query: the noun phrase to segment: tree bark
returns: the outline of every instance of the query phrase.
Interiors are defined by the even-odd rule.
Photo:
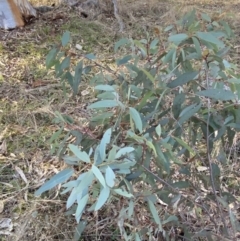
[[[0,0],[0,28],[9,29],[11,29],[24,26],[24,19],[26,19],[30,17],[36,17],[37,14],[36,11],[28,1],[29,0]]]

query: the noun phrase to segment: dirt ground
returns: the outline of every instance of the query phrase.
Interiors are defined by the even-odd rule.
[[[75,113],[76,118],[81,119],[83,123],[88,121],[84,106],[93,98],[93,91],[85,81],[80,88],[87,94],[80,96],[75,103],[70,99],[66,101],[61,87],[52,70],[46,69],[45,64],[46,55],[54,44],[58,43],[64,31],[69,30],[72,36],[72,43],[71,48],[73,52],[79,51],[74,47],[78,44],[82,46],[82,53],[88,53],[92,52],[98,55],[104,65],[111,65],[114,61],[113,47],[115,42],[122,37],[133,37],[139,39],[143,37],[143,28],[153,29],[156,27],[163,28],[174,21],[194,7],[198,10],[205,12],[216,18],[223,17],[229,21],[237,37],[232,43],[232,62],[239,64],[240,38],[240,1],[169,1],[151,0],[147,1],[119,0],[120,15],[126,26],[123,33],[118,32],[119,25],[111,11],[107,11],[107,6],[103,13],[95,17],[94,12],[89,13],[89,18],[84,18],[79,9],[70,9],[65,6],[56,6],[54,12],[43,14],[23,28],[10,31],[0,30],[0,218],[7,218],[12,220],[9,229],[5,229],[6,235],[0,234],[0,241],[8,240],[15,241],[33,241],[72,240],[74,233],[75,221],[72,215],[66,217],[65,212],[66,197],[57,195],[59,190],[54,190],[47,196],[39,198],[34,198],[34,192],[47,179],[60,170],[63,164],[51,150],[49,140],[57,127],[53,122],[55,111],[59,110],[63,113]],[[89,222],[83,240],[95,240],[96,228],[99,236],[106,237],[98,240],[121,240],[116,226],[113,221],[118,203],[107,206],[105,212],[82,218]],[[49,5],[53,3],[46,0],[33,0],[33,5]]]

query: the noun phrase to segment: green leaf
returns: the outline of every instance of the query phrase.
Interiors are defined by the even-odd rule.
[[[201,107],[201,103],[197,104],[199,105],[195,104],[191,105],[184,109],[179,116],[181,118],[178,120],[178,124],[181,125],[194,115],[194,114],[198,112]]]
[[[188,38],[188,35],[183,33],[179,33],[181,34],[177,34],[169,36],[168,40],[169,42],[173,42],[177,45],[180,44],[180,43]]]
[[[132,198],[134,196],[130,193],[129,193],[126,191],[119,188],[120,189],[113,189],[113,191],[120,195],[128,198]]]
[[[132,200],[129,201],[128,214],[128,218],[131,218],[134,213],[134,201]]]
[[[155,38],[150,44],[150,49],[155,49],[156,48],[158,43],[159,43],[159,39],[157,38]]]
[[[118,159],[122,156],[126,156],[125,155],[130,153],[134,151],[135,149],[132,147],[124,147],[120,149],[116,154],[115,158]]]
[[[171,68],[174,69],[176,66],[176,61],[177,49],[173,49],[175,50],[173,53],[172,60],[172,64]],[[183,53],[185,52],[183,51],[182,51]]]
[[[66,206],[66,209],[69,209],[74,203],[77,199],[78,195],[79,195],[78,190],[79,189],[75,188],[71,191],[71,193],[68,198]]]
[[[62,126],[59,130],[52,135],[49,141],[50,145],[55,139],[56,141],[62,132],[64,128]]]
[[[183,93],[179,93],[179,95],[178,93],[174,99],[172,109],[173,115],[174,113],[174,117],[176,120],[179,116],[181,112],[181,107],[185,100],[185,94]]]
[[[167,63],[171,61],[172,59],[172,57],[175,51],[175,49],[171,49],[166,55],[164,59],[163,58],[163,63]]]
[[[223,26],[229,38],[230,37],[234,37],[234,33],[228,24],[229,23],[224,22],[226,21],[221,20],[220,22]]]
[[[161,125],[159,124],[155,129],[156,132],[159,137],[161,136]]]
[[[110,192],[110,188],[108,186],[104,187],[101,191],[100,194],[96,203],[95,209],[94,210],[96,211],[100,209],[106,202],[109,197]]]
[[[196,52],[197,52],[198,58],[200,58],[202,54],[201,48],[199,40],[195,37],[192,37],[193,42],[195,46]]]
[[[112,101],[106,100],[102,100],[97,102],[96,102],[92,104],[89,107],[88,105],[88,109],[93,109],[106,108],[110,108],[119,106],[119,102],[115,100],[110,100]]]
[[[135,233],[135,241],[141,241],[141,239],[138,233]]]
[[[111,100],[115,100],[116,98],[116,93],[115,92],[111,92],[107,91],[108,92],[103,92],[97,95],[98,100],[99,99],[106,100],[108,99]]]
[[[119,66],[125,64],[130,60],[132,59],[132,55],[128,55],[126,56],[121,59],[117,60],[117,65]]]
[[[105,176],[106,184],[111,188],[114,186],[115,182],[115,174],[112,169],[108,166],[106,170]]]
[[[215,44],[220,48],[224,47],[224,43],[221,41],[216,37],[215,37],[213,33],[207,32],[197,32],[197,34],[198,38],[199,38],[205,41],[210,43]]]
[[[119,171],[124,170],[130,170],[128,169],[136,164],[136,161],[133,160],[129,161],[125,159],[124,160],[124,161],[119,162],[111,164],[109,164],[109,165],[112,169],[117,171],[119,174]],[[120,169],[121,170],[116,170],[116,169]]]
[[[68,146],[75,156],[79,158],[80,160],[84,162],[89,163],[91,162],[90,158],[86,152],[84,152],[80,151],[78,147],[72,144],[69,144]]]
[[[156,159],[158,167],[159,167],[165,171],[165,172],[170,173],[170,163],[165,157],[165,155],[164,155],[158,142],[154,142],[155,150],[156,148],[157,157]]]
[[[81,199],[78,203],[77,209],[75,215],[75,217],[78,224],[80,220],[83,212],[87,204],[89,196],[87,193],[82,199],[81,197]]]
[[[70,72],[66,72],[63,78],[66,79],[70,86],[73,88],[73,76]]]
[[[92,171],[93,170],[89,170],[89,171],[85,173],[80,175],[78,179],[78,180],[82,179],[81,180],[80,184],[76,187],[77,192],[81,194],[82,195],[89,187],[92,183],[94,179],[94,175]]]
[[[219,178],[221,173],[220,169],[218,165],[214,163],[210,164],[212,165],[212,173],[213,177],[218,179]]]
[[[204,90],[196,93],[196,95],[204,96],[207,97],[212,98],[218,100],[225,101],[230,100],[234,100],[236,98],[234,94],[235,93],[231,93],[233,92],[229,90],[215,89],[207,89],[209,90]]]
[[[61,63],[61,70],[63,70],[69,68],[70,64],[70,57],[69,56],[65,58],[64,58],[62,62]]]
[[[97,85],[96,87],[95,85],[95,90],[112,91],[111,92],[115,91],[114,87],[110,85]]]
[[[211,18],[209,17],[210,16],[204,13],[201,13],[201,15],[202,19],[210,23],[212,22]]]
[[[100,170],[94,165],[92,165],[92,169],[91,169],[96,178],[97,178],[104,188],[106,187],[106,183],[104,178]]]
[[[122,38],[124,39],[120,39],[116,44],[115,42],[114,51],[115,53],[119,48],[120,47],[126,44],[130,43],[130,40],[126,38]]]
[[[44,184],[35,192],[35,196],[39,196],[44,192],[53,188],[59,184],[64,182],[71,177],[74,172],[74,170],[72,169],[65,169],[54,176],[48,181]]]
[[[197,71],[193,71],[195,72],[188,72],[181,75],[167,85],[170,88],[174,88],[178,86],[181,86],[187,83],[192,80],[197,76],[199,72]]]
[[[229,215],[232,227],[234,231],[234,235],[235,234],[239,231],[240,231],[240,223],[232,211],[230,207],[229,208]]]
[[[240,84],[240,79],[232,78],[225,80],[229,83],[238,84]]]
[[[99,115],[97,115],[91,118],[91,119],[92,122],[101,121],[99,120],[104,121],[106,119],[108,119],[114,115],[114,113],[106,113],[108,112],[104,113]]]
[[[162,226],[160,219],[158,215],[158,213],[155,206],[152,201],[148,198],[148,205],[153,218],[154,218],[155,223],[158,224],[160,231],[163,231]]]
[[[79,241],[81,237],[82,233],[84,230],[87,224],[87,223],[86,221],[82,221],[77,225],[74,235],[74,241]]]
[[[149,73],[146,69],[142,68],[141,69],[141,70],[153,84],[155,81],[154,77],[150,74],[152,73]]]
[[[176,137],[172,136],[177,142],[185,148],[193,155],[195,155],[195,151],[188,145],[187,144],[187,143],[180,139]]]
[[[143,130],[142,129],[142,121],[140,115],[137,110],[131,107],[129,107],[130,112],[130,116],[133,120],[137,129],[138,129],[141,134]]]
[[[86,58],[90,60],[95,60],[96,58],[96,56],[92,53],[85,55],[85,59]]]
[[[147,53],[146,47],[142,44],[143,42],[144,41],[133,40],[135,41],[133,41],[135,45],[139,48],[143,57],[146,57]],[[146,43],[147,42],[144,43],[145,45]]]
[[[163,30],[166,32],[174,28],[174,25],[170,25],[168,26]]]
[[[166,224],[170,222],[177,222],[178,221],[178,217],[173,215],[171,216],[170,216],[165,220],[161,223],[163,224]]]
[[[172,186],[172,187],[181,189],[188,188],[190,186],[188,181],[178,181],[180,182],[176,182],[170,185]]]
[[[75,73],[73,81],[72,90],[73,88],[74,95],[77,95],[78,91],[78,88],[82,78],[83,67],[83,63],[84,62],[80,61],[75,68]]]
[[[154,153],[155,158],[157,155],[156,149],[152,142],[153,141],[147,141],[146,144]]]
[[[62,45],[64,47],[69,43],[70,39],[70,32],[68,31],[66,31],[63,35],[61,39]]]
[[[110,127],[104,134],[101,140],[99,147],[99,151],[102,162],[103,161],[105,160],[106,154],[105,155],[106,151],[106,148],[109,143],[110,143],[112,131]],[[98,164],[100,164],[99,162]]]
[[[47,69],[51,68],[55,63],[57,54],[58,54],[59,50],[60,49],[54,48],[47,54],[46,61],[46,65]]]

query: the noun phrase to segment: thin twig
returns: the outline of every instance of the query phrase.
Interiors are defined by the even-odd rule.
[[[143,165],[140,166],[147,171],[149,173],[155,177],[157,181],[171,189],[174,193],[179,194],[181,195],[183,199],[189,201],[194,204],[195,204],[205,210],[213,224],[217,227],[217,225],[213,218],[212,218],[210,214],[206,208],[200,204],[195,202],[190,199],[183,196],[182,193],[181,193],[176,189],[168,183],[161,178],[155,174],[150,170]]]
[[[124,24],[118,13],[117,0],[112,0],[114,7],[114,15],[116,18],[119,24],[120,28],[120,32],[123,32],[124,26]]]
[[[224,226],[224,228],[226,231],[228,236],[229,236],[228,229],[227,231],[227,226],[224,218],[223,215],[222,211],[218,198],[214,181],[212,165],[211,158],[209,141],[212,134],[209,134],[209,125],[210,119],[211,105],[210,98],[208,98],[208,109],[207,126],[207,132],[206,136],[207,146],[207,157],[209,165],[210,176],[211,184],[214,196],[215,197],[217,206],[219,211],[220,217]],[[209,89],[209,72],[207,68],[206,73],[206,81],[207,89]]]

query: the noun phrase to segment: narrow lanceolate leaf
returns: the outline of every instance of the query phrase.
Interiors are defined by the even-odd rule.
[[[110,192],[110,188],[107,186],[101,190],[100,194],[96,203],[95,210],[96,211],[100,209],[106,202],[109,196]]]
[[[195,155],[195,151],[188,145],[186,145],[188,144],[179,138],[172,136],[178,143],[184,147],[193,155]]]
[[[156,150],[152,142],[151,141],[147,141],[146,144],[153,152],[156,158],[157,154]]]
[[[75,188],[74,188],[68,198],[66,206],[66,209],[69,209],[74,203],[77,199],[78,194],[78,190]]]
[[[85,55],[86,58],[91,60],[95,60],[96,58],[96,56],[92,53]]]
[[[75,215],[76,221],[79,222],[80,220],[85,207],[86,207],[86,206],[89,196],[87,193],[78,203],[77,209]]]
[[[155,129],[156,132],[159,137],[161,136],[161,125],[159,124]]]
[[[188,35],[186,34],[177,34],[175,35],[171,35],[168,39],[169,42],[174,42],[175,44],[179,44],[180,43],[188,38]]]
[[[158,213],[153,203],[150,199],[148,199],[148,203],[150,211],[154,219],[154,220],[159,226],[160,231],[162,231],[162,225],[160,219],[158,215]]]
[[[70,149],[76,157],[80,159],[82,161],[88,163],[90,163],[90,158],[86,152],[84,152],[80,151],[78,147],[72,144],[70,144],[68,145]]]
[[[126,56],[121,59],[117,60],[117,65],[119,66],[125,64],[130,60],[132,59],[132,55],[128,55]]]
[[[100,170],[94,165],[92,165],[92,171],[95,176],[99,181],[102,185],[104,187],[106,187],[106,183],[104,178]]]
[[[97,85],[96,87],[95,85],[95,90],[112,91],[115,91],[114,87],[110,85]]]
[[[117,152],[115,157],[116,159],[120,158],[120,157],[130,153],[134,151],[134,148],[132,147],[125,147],[123,148],[122,148]]]
[[[224,47],[224,43],[221,41],[211,33],[203,32],[197,32],[197,34],[198,38],[199,38],[207,42],[218,45],[220,48]]]
[[[46,60],[46,66],[47,68],[51,68],[54,64],[55,60],[56,62],[56,57],[59,51],[57,48],[53,48],[47,55]]]
[[[183,113],[183,112],[180,115],[180,117],[178,121],[178,124],[181,125],[194,115],[194,114],[198,112],[198,111],[201,107],[201,103],[197,104],[199,105],[195,104],[192,105],[186,108],[188,108],[188,111]],[[182,110],[184,111],[186,110]]]
[[[140,115],[137,110],[131,107],[129,107],[130,113],[130,115],[134,122],[136,127],[139,131],[141,134],[142,132],[142,121]]]
[[[120,195],[128,198],[132,198],[134,196],[130,193],[128,193],[128,192],[123,190],[119,188],[120,189],[114,189],[114,193],[115,192]]]
[[[195,37],[192,37],[193,42],[195,46],[196,51],[198,55],[199,58],[202,54],[201,48],[199,40]]]
[[[143,72],[152,83],[156,82],[155,81],[154,77],[146,70],[143,68],[141,68],[141,72],[142,70]]]
[[[223,101],[232,100],[236,98],[233,92],[229,90],[213,89],[209,89],[207,90],[202,91],[195,93],[198,95],[207,97],[212,98],[214,99]]]
[[[79,222],[79,223],[75,229],[75,231],[73,240],[80,240],[82,234],[87,224],[87,221],[83,221]]]
[[[112,169],[108,166],[106,170],[105,176],[106,184],[110,187],[112,188],[114,186],[115,182],[115,174]]]
[[[89,107],[88,105],[88,109],[93,109],[106,108],[110,108],[119,106],[119,102],[115,100],[103,100],[96,102],[92,104]]]
[[[70,178],[74,172],[74,170],[72,169],[65,169],[54,176],[42,186],[35,192],[35,196],[39,196],[40,195],[44,192],[53,188],[59,184],[64,182]]]
[[[181,86],[195,79],[195,78],[198,74],[198,72],[196,71],[192,72],[189,72],[185,73],[178,77],[167,85],[170,88],[174,88],[178,86]]]
[[[71,32],[67,31],[63,34],[61,41],[62,42],[62,46],[64,47],[69,43],[70,39],[70,33]]]
[[[106,148],[109,143],[110,143],[112,131],[110,127],[104,134],[101,140],[99,147],[99,153],[102,161],[104,161],[106,156]]]
[[[124,39],[120,39],[116,44],[115,42],[114,51],[115,53],[118,49],[119,48],[124,45],[125,45],[130,42],[130,40],[126,38],[122,38]]]

